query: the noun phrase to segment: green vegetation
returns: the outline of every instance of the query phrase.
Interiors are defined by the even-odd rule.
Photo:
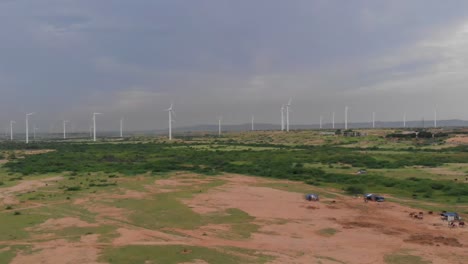
[[[21,211],[16,211],[15,213],[9,212],[1,214],[0,221],[0,241],[5,241],[10,240],[10,241],[27,238],[29,237],[29,232],[26,231],[25,228],[39,224],[43,222],[47,219],[47,216],[28,212],[19,213]]]
[[[338,231],[339,233],[339,231],[333,228],[325,228],[327,229],[322,229],[318,231],[318,235],[319,233],[320,235],[329,237],[335,235]]]
[[[107,248],[99,260],[115,264],[140,263],[154,263],[175,264],[185,262],[192,262],[196,260],[203,260],[209,263],[214,263],[235,264],[239,263],[252,264],[259,264],[268,262],[272,258],[270,257],[246,251],[242,254],[229,254],[229,250],[202,248],[203,247],[181,246],[129,246],[118,248]]]
[[[351,194],[361,193],[367,191],[387,193],[410,198],[452,203],[468,202],[468,185],[448,180],[437,175],[421,177],[417,174],[431,174],[421,170],[413,169],[414,173],[405,173],[418,166],[435,167],[447,164],[463,164],[468,161],[468,147],[457,147],[438,150],[414,149],[409,148],[396,152],[373,148],[348,148],[336,146],[313,146],[299,145],[295,146],[259,144],[223,143],[222,148],[218,148],[214,142],[211,150],[200,148],[198,143],[129,143],[123,144],[114,144],[110,143],[92,144],[75,143],[65,144],[52,143],[30,144],[27,148],[40,149],[55,149],[55,151],[37,155],[29,155],[4,165],[12,173],[25,176],[68,171],[78,179],[82,179],[83,175],[87,175],[99,173],[133,175],[143,174],[149,172],[155,174],[179,170],[191,171],[211,175],[226,172],[302,181],[315,186],[329,186],[342,189]],[[90,182],[79,181],[78,184],[67,186],[66,190],[71,192],[86,188],[111,187],[116,184],[111,178]],[[8,143],[7,145],[0,145],[3,149],[26,148],[25,145]],[[370,169],[367,175],[357,175],[353,173],[362,168]],[[313,164],[326,164],[317,167]]]
[[[415,264],[429,264],[433,262],[423,260],[421,257],[407,254],[392,254],[390,255],[386,255],[384,258],[385,263],[390,264],[404,264],[408,263]]]
[[[0,247],[0,263],[10,263],[19,251],[20,252],[31,252],[31,247],[29,246],[20,246],[16,245],[14,246],[4,246]]]

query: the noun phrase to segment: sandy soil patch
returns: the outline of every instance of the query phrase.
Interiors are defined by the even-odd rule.
[[[463,145],[468,144],[468,136],[466,135],[457,135],[453,137],[446,140],[446,143],[459,145]]]
[[[59,230],[71,227],[76,227],[80,228],[87,227],[96,227],[100,225],[96,224],[92,224],[73,217],[64,217],[66,218],[54,219],[50,219],[34,228],[32,229],[41,231],[42,230]]]
[[[17,204],[18,202],[15,196],[18,194],[26,193],[37,190],[37,189],[48,186],[48,185],[53,184],[63,179],[63,177],[59,176],[40,180],[25,180],[14,186],[5,188],[0,188],[0,200],[2,200],[4,204]]]
[[[256,178],[249,178],[232,176],[222,177],[229,183],[185,201],[194,211],[201,214],[217,212],[230,208],[238,208],[257,218],[256,223],[261,225],[261,229],[248,240],[242,242],[225,240],[210,236],[202,236],[203,230],[184,231],[190,236],[197,239],[194,243],[209,246],[237,246],[265,252],[276,252],[278,259],[273,263],[307,263],[320,261],[325,264],[327,258],[350,263],[383,263],[383,255],[395,253],[402,247],[414,250],[416,254],[430,259],[435,263],[446,263],[444,257],[449,252],[453,255],[468,257],[468,253],[453,245],[468,243],[465,229],[450,230],[444,226],[438,216],[427,216],[422,220],[416,220],[407,216],[411,209],[394,203],[363,203],[362,200],[343,196],[336,198],[333,204],[330,199],[324,199],[319,203],[311,203],[304,200],[301,194],[288,192],[265,187],[256,187],[248,184],[256,181]],[[332,229],[338,232],[326,237],[317,234],[323,229]],[[418,234],[429,234],[429,237],[418,237]],[[423,241],[432,241],[433,245]],[[369,243],[373,249],[369,252]]]
[[[34,155],[43,154],[56,151],[57,150],[49,149],[45,149],[41,150],[28,150],[24,151],[24,154],[27,155]]]
[[[97,236],[91,235],[88,237],[84,237],[80,243],[70,243],[64,240],[57,240],[41,244],[33,249],[35,253],[31,254],[20,254],[15,257],[11,263],[12,264],[55,264],[59,263],[64,264],[104,264],[97,261],[99,253],[99,249],[92,243],[96,243]]]
[[[173,235],[158,231],[139,228],[132,228],[134,229],[126,228],[120,228],[116,231],[121,235],[111,243],[116,246],[131,245],[158,244],[164,245],[175,244],[184,244],[188,242],[188,239],[185,237]]]

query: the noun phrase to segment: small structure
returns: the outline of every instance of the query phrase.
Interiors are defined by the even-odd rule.
[[[459,213],[453,212],[444,212],[446,213],[442,213],[441,212],[442,220],[445,220],[451,222],[456,221],[460,221],[462,218],[457,214]]]
[[[378,202],[384,202],[385,200],[386,199],[382,196],[375,194],[365,194],[364,199],[367,200]]]
[[[311,201],[319,201],[319,195],[317,194],[307,194],[305,197],[306,200]]]

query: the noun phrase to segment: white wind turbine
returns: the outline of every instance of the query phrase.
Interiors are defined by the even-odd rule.
[[[36,133],[38,130],[37,126],[35,125],[33,129],[33,139],[36,140]]]
[[[349,108],[347,105],[345,108],[345,130],[348,130],[348,114]]]
[[[66,124],[70,121],[64,120],[63,123],[63,139],[66,139]]]
[[[93,113],[93,140],[95,143],[97,139],[96,138],[96,117],[97,115],[101,115],[103,113]]]
[[[290,98],[287,105],[286,106],[286,131],[289,132],[290,128],[290,119],[289,121],[290,117],[289,119],[290,110],[292,99],[293,98]]]
[[[320,119],[320,129],[324,128],[323,127],[323,117],[321,114]]]
[[[255,130],[254,127],[254,115],[252,115],[251,120],[251,130],[254,131]]]
[[[222,130],[221,124],[222,120],[222,116],[221,115],[218,119],[218,136],[221,136]]]
[[[123,124],[124,120],[122,117],[120,120],[120,138],[123,138]]]
[[[406,113],[404,113],[403,118],[403,127],[406,128]]]
[[[170,108],[169,108],[164,111],[167,111],[169,116],[169,140],[172,140],[172,130],[173,118],[173,114],[175,117],[175,112],[173,107],[173,103],[171,103]]]
[[[32,113],[30,113],[26,114],[26,143],[29,143],[29,117],[35,114],[33,111]]]
[[[10,121],[10,139],[12,142],[14,137],[13,132],[13,124],[17,124],[16,123],[15,121]]]
[[[437,110],[435,107],[434,112],[434,128],[437,128]]]
[[[372,128],[375,128],[375,120],[376,114],[374,111],[372,114]]]
[[[281,107],[281,131],[284,131],[285,129],[284,114],[285,107],[284,104]]]
[[[335,129],[335,112],[333,112],[332,115],[332,128]]]

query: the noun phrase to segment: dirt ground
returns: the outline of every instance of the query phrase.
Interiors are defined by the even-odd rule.
[[[450,144],[460,145],[464,145],[468,144],[468,136],[466,135],[455,135],[457,136],[447,139],[447,141],[446,142]]]
[[[25,180],[14,186],[5,188],[0,188],[0,202],[4,205],[10,205],[19,203],[15,196],[18,194],[31,192],[39,188],[44,187],[48,185],[52,185],[59,181],[63,179],[63,178],[59,176],[57,177],[53,177],[41,180]]]
[[[103,224],[112,224],[118,227],[118,236],[108,243],[100,242],[98,235],[83,235],[79,241],[72,242],[62,239],[47,241],[18,241],[33,246],[33,253],[19,253],[12,263],[18,264],[37,263],[67,263],[72,264],[93,263],[97,264],[99,255],[103,247],[134,245],[186,245],[212,248],[235,247],[251,250],[276,257],[270,264],[333,263],[384,263],[384,256],[396,254],[410,254],[435,263],[468,263],[468,228],[448,228],[436,213],[431,215],[423,211],[423,220],[408,216],[413,212],[420,213],[417,210],[390,202],[378,203],[364,203],[362,199],[345,196],[331,192],[334,198],[322,198],[320,202],[306,202],[303,193],[286,191],[267,186],[273,182],[291,186],[314,188],[303,184],[285,181],[274,181],[266,179],[239,175],[216,176],[227,183],[189,198],[182,199],[183,203],[199,214],[207,214],[231,208],[237,208],[256,218],[253,222],[260,227],[247,239],[230,239],[218,236],[217,232],[229,232],[230,226],[221,224],[217,225],[207,225],[193,230],[170,228],[162,230],[152,230],[129,224],[126,216],[129,212],[121,208],[93,204],[96,199],[108,199],[115,198],[117,194],[100,194],[75,200],[74,203],[81,205],[101,216],[97,218],[97,223],[88,223],[79,219],[68,217],[48,221],[35,228],[55,230],[62,228],[77,226],[87,227]],[[194,183],[207,181],[206,178],[200,181],[195,174],[180,174],[169,179],[156,181],[142,189],[146,191],[124,191],[120,198],[128,196],[133,199],[144,198],[145,194],[158,193],[162,188],[167,192]],[[1,192],[4,196],[10,194],[15,190],[30,190],[30,186],[41,187],[42,182],[27,184],[28,188],[15,186]],[[199,260],[190,263],[202,264],[207,262]]]

